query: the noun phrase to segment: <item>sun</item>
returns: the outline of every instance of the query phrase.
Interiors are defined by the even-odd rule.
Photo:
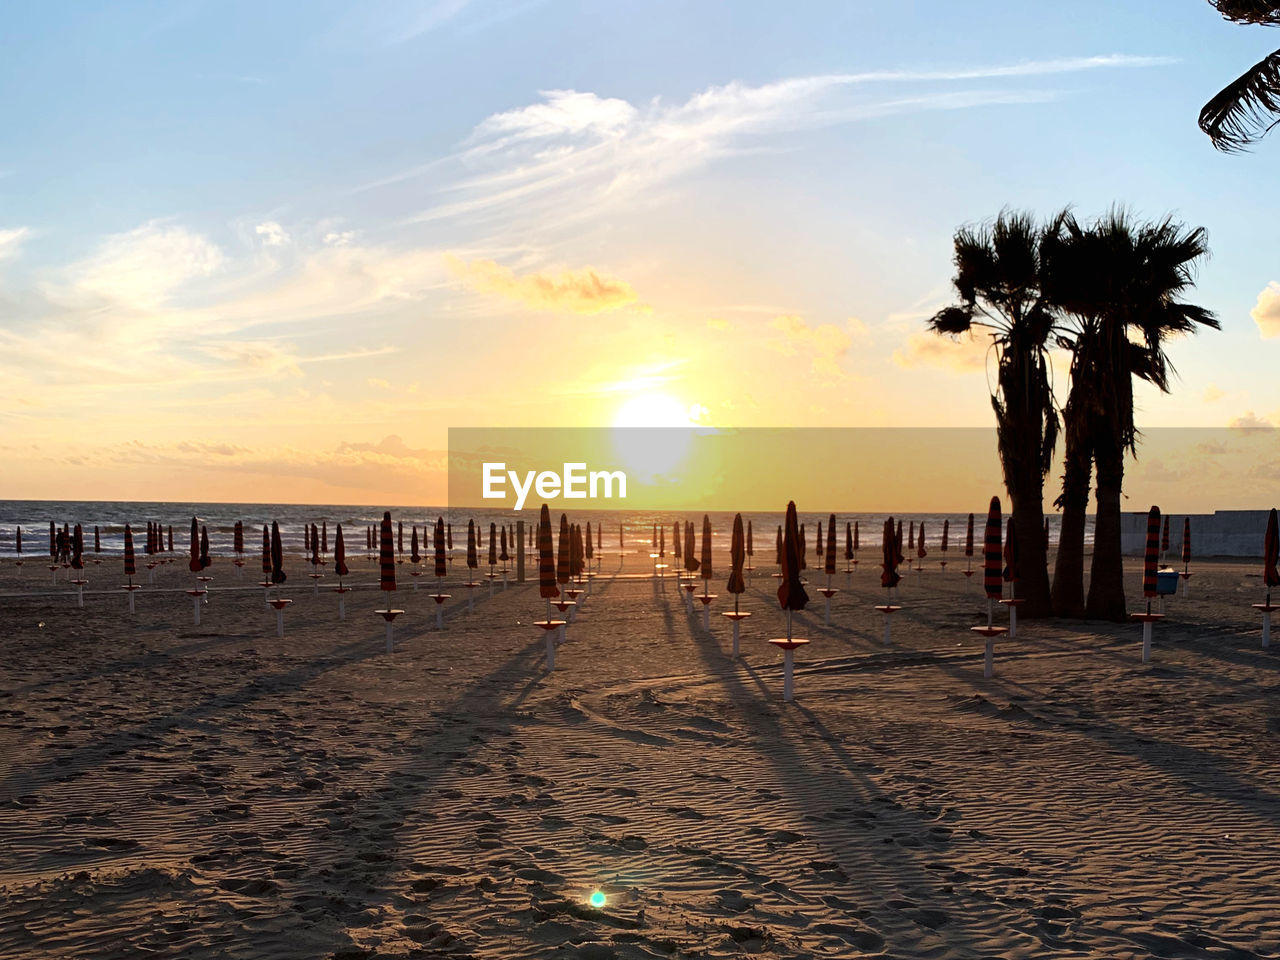
[[[674,428],[696,426],[695,409],[669,394],[659,393],[645,393],[632,396],[619,407],[614,417],[613,426],[627,428]]]

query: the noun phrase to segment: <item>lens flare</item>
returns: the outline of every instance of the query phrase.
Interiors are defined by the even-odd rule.
[[[598,909],[604,907],[606,901],[606,897],[604,893],[600,891],[594,891],[589,898],[589,902],[592,907]]]

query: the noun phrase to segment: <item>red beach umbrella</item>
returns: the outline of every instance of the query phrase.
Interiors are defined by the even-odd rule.
[[[964,552],[965,557],[972,557],[974,554],[974,531],[975,515],[971,512],[968,517],[967,529]]]
[[[72,555],[70,563],[73,570],[83,570],[83,533],[81,524],[77,523],[74,528],[72,543]]]
[[[798,549],[799,569],[802,571],[807,569],[807,547],[805,525],[800,523],[798,530]]]
[[[1184,522],[1182,548],[1182,561],[1188,566],[1191,558],[1191,527],[1189,517],[1185,517]]]
[[[589,560],[593,558],[593,549],[592,526],[589,520],[586,526],[585,551],[586,558]]]
[[[95,524],[94,531],[94,553],[98,555],[101,551],[100,546],[100,534],[99,527]]]
[[[322,519],[321,530],[321,554],[327,554],[328,552],[327,520]]]
[[[200,555],[199,560],[201,569],[207,569],[211,564],[211,560],[208,535],[207,530],[207,526],[202,525],[201,529],[200,548]]]
[[[236,521],[234,528],[234,536],[233,551],[238,555],[245,553],[244,552],[243,525],[241,521]]]
[[[57,558],[56,535],[56,526],[52,519],[49,523],[49,555],[55,559]]]
[[[539,596],[548,600],[559,596],[560,592],[557,585],[556,566],[549,509],[547,505],[543,503],[538,526],[537,543],[539,555]]]
[[[824,546],[823,529],[820,522],[817,527],[815,551],[817,557],[822,558],[824,555]]]
[[[1007,521],[1005,541],[1003,550],[1004,566],[1002,573],[1005,582],[1016,583],[1020,578],[1019,552],[1016,537],[1016,529],[1011,515]]]
[[[917,559],[924,559],[927,555],[927,551],[925,541],[925,524],[922,520],[920,526],[917,544]]]
[[[15,538],[16,553],[20,555],[23,553],[22,540],[22,531],[20,525],[16,527]]]
[[[685,529],[684,560],[686,571],[691,574],[695,572],[699,569],[700,563],[699,559],[695,556],[695,540],[694,527],[692,522],[687,522]]]
[[[380,526],[380,548],[379,552],[380,574],[380,591],[397,591],[396,576],[396,554],[391,515],[389,511],[385,511]]]
[[[915,548],[915,522],[911,520],[909,528],[907,546],[909,552],[914,552]]]
[[[451,522],[446,525],[446,545],[449,551],[452,551],[453,547],[452,530]]]
[[[895,564],[900,565],[904,562],[905,558],[903,551],[903,524],[900,519],[897,523],[895,541]]]
[[[846,560],[853,560],[854,554],[852,524],[846,521],[846,527],[845,548],[844,555]]]
[[[888,517],[885,522],[883,530],[882,557],[882,571],[881,582],[883,588],[890,589],[897,586],[901,579],[897,571],[898,563],[897,537],[893,517]]]
[[[309,556],[311,555],[312,547],[311,526],[305,523],[304,524],[304,555]]]
[[[775,563],[781,568],[784,562],[783,547],[783,538],[782,527],[778,526],[776,530],[776,539],[775,548],[776,556]]]
[[[737,603],[736,596],[745,592],[745,582],[743,572],[745,553],[744,534],[741,513],[735,515],[731,545],[731,571],[726,588],[729,593],[735,594],[735,612]]]
[[[557,550],[556,579],[559,584],[568,584],[570,577],[570,553],[571,549],[569,527],[566,515],[562,513],[560,523]]]
[[[343,532],[341,524],[337,524],[335,534],[334,561],[334,567],[336,575],[340,578],[349,574],[349,568],[346,562],[345,546]]]
[[[168,553],[174,553],[173,530],[172,525],[168,525],[167,535],[168,547]]]
[[[990,502],[984,537],[984,567],[983,576],[984,590],[989,600],[999,600],[1002,596],[1002,578],[1001,507],[999,498],[993,496]]]
[[[660,559],[665,559],[665,525],[658,528],[659,539],[658,540],[658,553]]]
[[[309,561],[313,567],[318,567],[320,562],[319,552],[319,542],[318,531],[316,526],[313,522],[310,526],[310,557]]]
[[[786,512],[782,556],[782,577],[777,593],[781,608],[789,612],[803,610],[808,602],[809,598],[801,581],[800,536],[796,506],[794,501],[789,501]]]
[[[421,562],[421,557],[419,553],[418,535],[416,525],[413,525],[411,533],[411,553],[410,560],[415,565]]]
[[[753,544],[753,535],[752,522],[748,519],[746,528],[745,551],[747,557],[753,557],[754,553]]]
[[[836,571],[836,518],[833,512],[829,517],[828,525],[827,548],[826,554],[824,558],[824,571],[828,576],[833,575]]]
[[[860,548],[860,535],[859,522],[855,520],[853,528],[853,548],[856,553]]]
[[[507,528],[504,526],[501,531],[500,550],[499,558],[505,565],[509,560]]]
[[[403,521],[397,521],[397,531],[396,554],[398,556],[402,556],[404,552],[403,527]]]
[[[676,559],[682,559],[682,540],[679,521],[674,524],[673,539],[674,555]]]
[[[496,539],[497,532],[496,527],[496,523],[491,522],[489,534],[488,553],[488,563],[492,568],[496,565],[498,558],[497,554]]]
[[[272,521],[271,528],[270,553],[270,560],[271,564],[270,581],[277,586],[287,581],[287,575],[283,568],[283,560],[284,554],[278,521]]]
[[[576,579],[581,576],[583,569],[583,549],[581,528],[576,524],[570,526],[570,576]]]
[[[1268,589],[1268,605],[1270,605],[1269,595],[1270,589],[1276,586],[1280,586],[1280,571],[1276,568],[1280,558],[1280,524],[1277,520],[1277,512],[1274,507],[1270,512],[1264,542],[1264,581]]]
[[[468,520],[467,568],[472,569],[478,569],[478,558],[477,551],[476,532],[474,520]]]
[[[1143,574],[1143,596],[1149,600],[1158,595],[1157,584],[1157,576],[1160,547],[1161,519],[1159,508],[1153,505],[1148,514],[1147,534],[1145,548]]]
[[[434,573],[437,578],[445,578],[447,570],[445,549],[446,539],[445,525],[442,517],[438,517],[434,533]]]
[[[940,549],[943,554],[947,553],[949,549],[949,520],[945,519],[940,543]]]
[[[193,517],[191,523],[191,529],[190,533],[191,537],[189,569],[192,573],[197,573],[204,568],[201,562],[199,527],[197,519]]]
[[[701,560],[701,578],[709,581],[712,577],[712,535],[711,526],[708,515],[704,514],[702,529]]]
[[[133,537],[130,525],[126,523],[124,534],[124,571],[130,579],[136,575],[136,564],[135,551]]]

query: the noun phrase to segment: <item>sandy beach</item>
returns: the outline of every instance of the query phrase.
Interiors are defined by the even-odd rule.
[[[1280,955],[1280,645],[1260,650],[1260,564],[1196,561],[1189,599],[1170,599],[1149,666],[1141,665],[1138,625],[1028,621],[996,647],[995,678],[982,679],[981,645],[967,630],[984,616],[977,585],[966,595],[961,561],[906,576],[890,648],[882,645],[875,560],[866,550],[854,576],[836,575],[831,628],[817,596],[795,626],[812,644],[798,654],[795,702],[781,702],[781,654],[764,642],[784,630],[769,564],[748,583],[742,659],[732,662],[721,568],[709,633],[672,585],[647,578],[648,555],[609,552],[549,675],[544,669],[537,582],[477,593],[468,613],[460,562],[451,569],[445,631],[436,632],[428,579],[414,592],[402,566],[395,654],[385,654],[374,565],[358,560],[343,624],[332,592],[314,596],[300,560],[293,559],[284,641],[249,570],[238,587],[229,559],[215,559],[212,595],[194,628],[184,561],[162,567],[128,618],[117,559],[90,568],[85,609],[38,564],[0,566],[0,901],[0,957],[31,958],[717,957],[1263,957]],[[1131,605],[1140,594],[1140,562],[1130,560]]]

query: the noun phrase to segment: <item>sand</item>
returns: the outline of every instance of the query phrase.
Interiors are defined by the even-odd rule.
[[[994,679],[982,679],[981,646],[968,632],[983,611],[956,568],[907,577],[891,648],[882,646],[875,561],[867,550],[858,573],[835,576],[834,626],[824,627],[819,596],[795,623],[812,644],[797,655],[796,701],[782,703],[781,654],[763,641],[783,631],[770,565],[750,581],[741,661],[731,661],[722,569],[709,634],[668,583],[618,577],[619,559],[611,553],[547,675],[535,583],[477,595],[469,613],[456,565],[444,633],[434,630],[434,604],[402,578],[396,652],[387,656],[372,565],[360,562],[343,624],[333,594],[314,596],[298,562],[282,641],[261,593],[220,558],[201,626],[193,627],[184,562],[165,567],[128,618],[117,559],[94,569],[83,611],[66,590],[15,600],[13,590],[49,593],[44,567],[0,568],[0,956],[5,958],[728,957],[1242,957],[1280,956],[1280,643],[1260,651],[1258,564],[1196,562],[1190,599],[1172,599],[1145,667],[1137,625],[1022,621],[1017,639],[997,643]],[[635,574],[650,561],[633,554],[623,568]],[[586,902],[597,889],[608,897],[601,910]]]

